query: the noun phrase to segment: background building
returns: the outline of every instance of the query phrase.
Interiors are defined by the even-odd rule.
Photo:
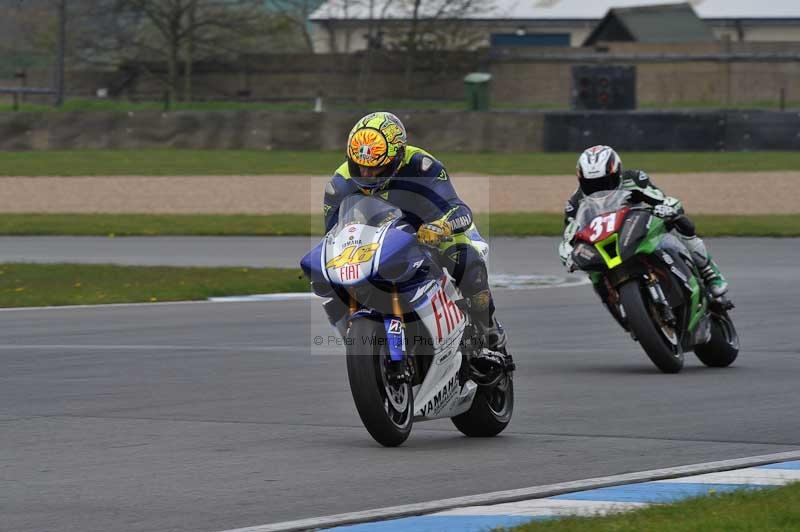
[[[469,28],[473,36],[466,48],[473,49],[491,46],[581,46],[611,9],[671,4],[662,0],[598,0],[591,2],[580,0],[499,0],[483,3],[465,2],[468,8],[443,15],[441,7],[454,2],[446,0],[430,0],[421,4],[418,20],[437,18],[440,25],[457,24],[459,28]],[[368,42],[380,47],[388,38],[408,32],[414,18],[411,8],[412,2],[393,0],[328,0],[310,16],[314,49],[318,53],[359,51],[368,47]],[[729,39],[734,42],[800,42],[800,3],[796,0],[772,0],[765,2],[750,0],[694,0],[689,3],[717,39]]]

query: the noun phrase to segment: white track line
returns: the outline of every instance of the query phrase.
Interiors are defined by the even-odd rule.
[[[321,299],[325,299],[310,292],[302,292],[298,293],[286,293],[264,294],[258,294],[246,296],[229,296],[208,298],[208,301],[213,302],[256,302],[300,300]]]
[[[133,307],[159,306],[178,305],[187,305],[210,304],[209,300],[201,300],[197,301],[184,301],[162,302],[128,303],[106,304],[73,305],[55,306],[24,307],[0,308],[0,312],[18,312],[27,311],[50,310],[69,310],[92,309],[118,308]]]
[[[67,344],[28,344],[24,345],[0,345],[0,351],[41,350],[78,350],[82,351],[97,350],[105,351],[114,350],[130,350],[135,351],[140,350],[145,351],[149,350],[170,351],[226,351],[253,352],[278,351],[282,352],[289,351],[308,351],[308,347],[290,346],[266,346],[262,347],[254,346],[193,346],[187,345],[183,346],[177,345],[95,345],[89,344],[85,345]]]
[[[117,308],[157,306],[188,305],[208,305],[218,303],[223,303],[228,301],[216,301],[209,299],[204,300],[188,301],[128,303],[76,305],[28,307],[0,308],[0,312],[16,312],[46,310],[69,310]],[[308,294],[305,298],[294,297],[296,293],[288,293],[284,294],[269,294],[273,298],[265,301],[285,301],[303,299],[311,299],[317,296],[311,293],[301,293]],[[248,299],[243,296],[241,301],[229,301],[232,302],[261,302],[257,299]],[[278,296],[290,295],[286,298],[277,297]]]
[[[154,302],[105,304],[28,307],[0,308],[0,312],[17,312],[47,310],[70,310],[116,308],[175,305],[193,305],[215,303],[245,303],[299,301],[305,300],[324,299],[310,292],[294,292],[292,293],[260,294],[245,296],[214,297],[206,300],[194,301]],[[562,283],[534,285],[506,286],[495,286],[494,289],[538,289],[580,286],[590,282],[588,277],[574,280],[568,280]]]
[[[794,451],[660,469],[540,486],[447,499],[313,518],[227,530],[223,532],[287,532],[309,530],[394,518],[419,515],[468,506],[496,504],[548,497],[576,491],[648,481],[676,478],[684,476],[718,472],[767,464],[800,459],[800,450]]]

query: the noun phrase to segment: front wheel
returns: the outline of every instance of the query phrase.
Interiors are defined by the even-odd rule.
[[[694,350],[696,355],[704,365],[711,367],[726,367],[733,363],[738,356],[739,348],[739,338],[732,321],[726,312],[721,314],[716,314],[711,316],[711,337],[708,343],[695,346]]]
[[[389,360],[388,345],[383,324],[372,320],[360,319],[353,322],[347,333],[347,370],[351,390],[358,413],[366,429],[375,440],[382,445],[392,447],[402,444],[409,436],[413,422],[413,395],[410,383],[390,383],[386,373]]]
[[[513,412],[514,400],[513,378],[511,374],[507,374],[493,387],[488,390],[478,389],[472,405],[468,411],[451,419],[457,429],[465,435],[471,437],[493,437],[503,431],[509,423]]]
[[[662,321],[657,310],[651,301],[643,297],[639,282],[634,280],[625,283],[619,289],[619,295],[631,330],[648,356],[658,369],[665,373],[678,373],[684,365],[684,358],[678,333],[673,327]]]

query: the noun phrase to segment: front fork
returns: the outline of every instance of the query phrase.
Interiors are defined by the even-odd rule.
[[[384,316],[384,323],[391,361],[394,362],[402,362],[405,358],[406,345],[405,336],[405,325],[403,319],[403,314],[399,299],[397,288],[393,286],[391,295],[392,309],[392,316]]]
[[[651,271],[644,275],[648,292],[652,301],[658,306],[663,316],[665,322],[672,327],[676,326],[677,320],[673,311],[665,295],[656,275]]]
[[[665,295],[656,275],[652,271],[643,275],[649,296],[654,303],[658,306],[666,323],[672,326],[676,325],[676,318],[672,309]],[[598,278],[594,286],[611,311],[613,315],[624,329],[628,330],[626,322],[627,318],[624,309],[620,304],[619,294],[615,287],[610,283],[607,277],[603,276],[602,280]],[[598,288],[597,283],[603,282],[605,290],[605,299]],[[618,315],[611,309],[618,309],[620,315]]]

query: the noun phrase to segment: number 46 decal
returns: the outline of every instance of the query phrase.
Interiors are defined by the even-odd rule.
[[[378,247],[378,243],[372,243],[358,247],[354,245],[346,248],[337,256],[330,260],[326,264],[326,268],[341,267],[351,264],[358,264],[371,260]]]
[[[594,218],[590,224],[590,226],[593,231],[590,238],[593,242],[605,233],[610,233],[614,231],[616,224],[617,213],[615,212],[606,215],[602,215]]]

